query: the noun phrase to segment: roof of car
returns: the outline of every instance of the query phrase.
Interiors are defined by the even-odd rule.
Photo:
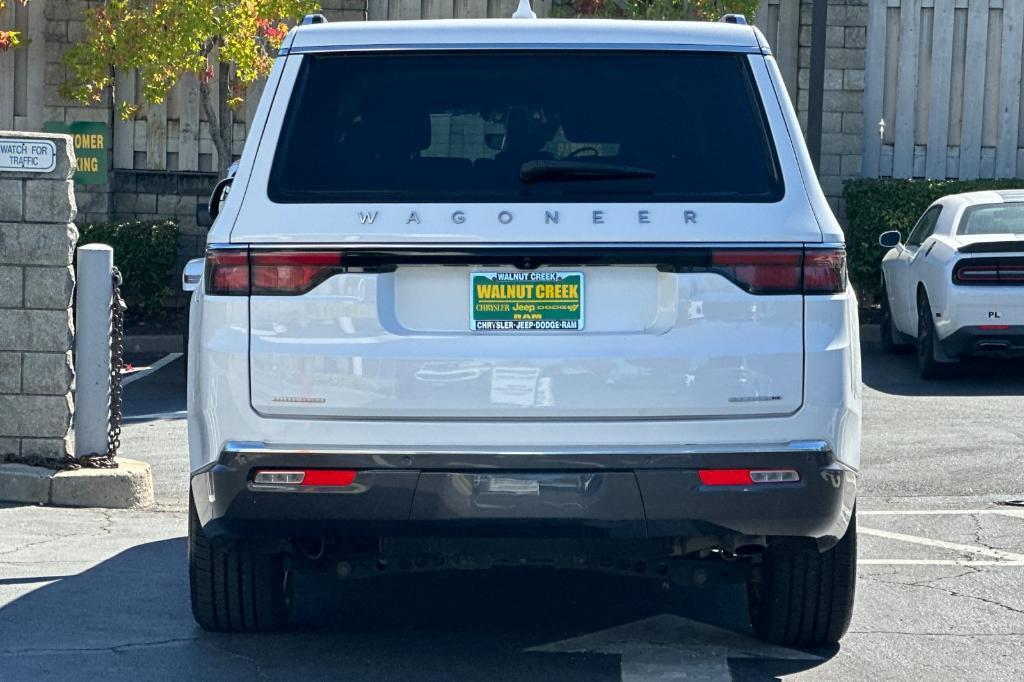
[[[1020,202],[1024,201],[1024,189],[1009,189],[1005,190],[992,190],[963,193],[951,196],[951,198],[959,198],[970,204],[988,204],[999,203]]]
[[[376,21],[368,22],[332,22],[300,26],[292,31],[282,47],[283,52],[313,52],[386,47],[406,47],[410,48],[522,46],[553,47],[576,46],[606,46],[612,48],[691,47],[695,49],[743,52],[767,52],[767,47],[753,27],[720,22],[678,22],[581,19],[461,19],[455,20]]]

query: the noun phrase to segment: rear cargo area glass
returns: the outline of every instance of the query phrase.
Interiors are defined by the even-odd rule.
[[[269,199],[277,203],[414,202],[590,202],[775,202],[783,196],[781,176],[745,55],[680,51],[647,52],[607,51],[459,51],[443,52],[305,55],[277,148],[268,188]]]

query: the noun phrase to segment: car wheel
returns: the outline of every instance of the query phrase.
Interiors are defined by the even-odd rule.
[[[950,374],[951,364],[941,362],[936,359],[936,351],[937,337],[934,324],[933,316],[927,296],[923,292],[919,294],[918,307],[918,318],[917,353],[918,367],[921,378],[928,380],[945,378]]]
[[[785,646],[816,646],[837,644],[848,628],[852,617],[855,592],[857,540],[856,519],[854,515],[843,538],[831,549],[820,553],[814,549],[790,550],[768,548],[762,556],[758,575],[748,583],[748,608],[755,635],[764,641]]]
[[[287,623],[290,600],[288,594],[287,575],[280,555],[262,554],[219,548],[211,544],[203,532],[193,502],[190,497],[188,558],[192,613],[197,623],[205,630],[225,632],[268,632],[282,630]]]
[[[901,347],[895,340],[894,328],[886,285],[883,280],[881,296],[881,312],[882,316],[880,326],[880,343],[882,352],[886,354],[895,354],[901,351]]]

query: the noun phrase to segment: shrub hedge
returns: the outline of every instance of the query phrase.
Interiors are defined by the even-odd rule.
[[[98,243],[110,245],[114,250],[115,265],[120,269],[123,278],[122,295],[128,306],[127,317],[131,320],[160,318],[163,314],[162,300],[172,292],[169,286],[178,250],[178,225],[172,221],[133,221],[129,222],[103,223],[79,225],[80,234],[79,245]]]
[[[1024,180],[1012,179],[963,181],[949,180],[857,179],[846,182],[843,195],[848,223],[846,233],[849,272],[862,305],[870,305],[878,302],[880,291],[880,263],[885,251],[878,243],[878,236],[884,231],[899,230],[905,238],[920,217],[931,203],[945,195],[973,191],[1024,187]]]

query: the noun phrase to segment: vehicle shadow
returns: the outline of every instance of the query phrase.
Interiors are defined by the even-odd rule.
[[[861,325],[862,369],[863,383],[870,388],[888,394],[907,396],[936,396],[959,397],[984,396],[1024,396],[1024,360],[981,359],[969,358],[953,368],[949,377],[941,380],[927,381],[919,377],[913,348],[908,348],[905,353],[890,355],[882,353],[879,340],[878,325]]]
[[[6,680],[136,679],[141,672],[149,680],[195,678],[224,680],[275,679],[386,679],[619,680],[622,673],[619,653],[548,653],[528,650],[668,612],[744,635],[749,634],[743,591],[738,587],[664,591],[659,585],[616,576],[528,569],[425,574],[349,582],[302,576],[297,581],[293,631],[274,635],[232,635],[205,633],[195,625],[189,612],[184,538],[138,545],[80,574],[0,579],[0,606],[5,588],[37,581],[40,587],[0,607],[0,677]],[[722,661],[722,669],[737,679],[767,679],[816,667],[839,650],[834,648],[814,659],[750,658],[748,651]],[[671,648],[672,641],[639,644]],[[680,662],[692,656],[680,648]]]

